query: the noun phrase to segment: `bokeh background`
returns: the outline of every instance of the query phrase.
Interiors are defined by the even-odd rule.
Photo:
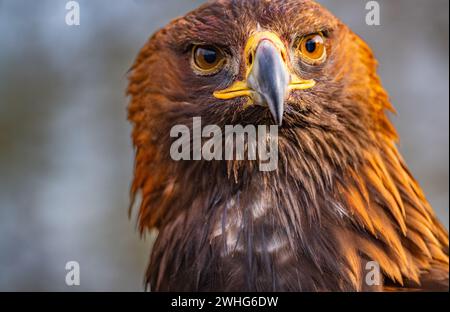
[[[0,0],[0,291],[143,291],[143,277],[152,241],[151,236],[141,240],[135,226],[135,221],[127,218],[128,194],[133,164],[133,155],[130,140],[130,126],[126,119],[126,74],[137,52],[154,30],[203,2],[187,0],[79,1],[81,9],[81,26],[71,28],[65,24],[65,0]],[[449,2],[445,0],[381,0],[381,26],[367,26],[365,22],[365,0],[322,0],[324,4],[370,44],[380,62],[379,72],[398,112],[393,118],[402,138],[400,147],[412,171],[425,190],[428,197],[444,224],[448,227],[449,185]],[[77,260],[81,267],[81,287],[65,286],[65,262]]]

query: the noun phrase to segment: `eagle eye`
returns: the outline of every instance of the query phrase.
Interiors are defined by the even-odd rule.
[[[213,46],[203,45],[198,45],[193,47],[192,54],[192,65],[194,69],[198,74],[203,75],[212,75],[218,72],[223,66],[225,62],[225,56],[220,49]]]
[[[297,48],[298,53],[303,60],[310,64],[315,65],[322,63],[326,58],[326,54],[325,41],[323,35],[319,33],[315,33],[301,38],[301,39]]]

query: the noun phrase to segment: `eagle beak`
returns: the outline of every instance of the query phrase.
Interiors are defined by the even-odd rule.
[[[284,107],[284,103],[291,90],[303,90],[311,88],[315,85],[315,80],[303,80],[299,78],[294,74],[290,74],[288,67],[287,60],[288,59],[286,49],[279,37],[272,33],[268,32],[258,32],[251,37],[248,42],[245,51],[247,70],[246,81],[237,81],[230,87],[224,90],[213,92],[216,98],[225,100],[243,96],[249,97],[249,104],[255,104],[268,106],[277,125],[281,126],[283,121]]]
[[[247,79],[247,84],[251,89],[256,91],[255,97],[257,102],[267,104],[273,116],[276,123],[281,126],[284,112],[284,101],[287,93],[290,80],[290,77],[283,59],[278,50],[269,40],[262,40],[256,49],[255,58],[255,62]]]

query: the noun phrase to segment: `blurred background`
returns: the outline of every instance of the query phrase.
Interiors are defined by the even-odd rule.
[[[190,0],[78,1],[81,9],[81,25],[69,27],[65,22],[65,1],[53,0],[30,1],[24,0],[0,0],[0,291],[143,291],[143,277],[152,241],[150,236],[140,240],[135,221],[127,218],[128,194],[133,164],[133,154],[130,139],[130,126],[126,119],[126,74],[139,50],[154,31],[176,17],[204,2]],[[413,173],[420,182],[437,213],[448,229],[449,184],[449,2],[445,0],[381,0],[381,26],[368,26],[365,22],[365,0],[322,0],[324,4],[370,44],[380,62],[380,74],[399,115],[392,117],[402,139],[400,147]],[[65,263],[72,260],[79,261],[81,268],[81,286],[69,287],[65,284]]]

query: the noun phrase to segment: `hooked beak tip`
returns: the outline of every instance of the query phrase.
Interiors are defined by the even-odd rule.
[[[277,125],[281,126],[283,121],[284,107],[285,98],[289,88],[290,76],[286,65],[278,48],[269,40],[262,40],[257,47],[255,54],[255,62],[251,72],[250,72],[248,81],[250,85],[260,96],[264,103],[268,106]]]
[[[284,111],[283,111],[276,113],[272,113],[274,120],[276,124],[277,125],[281,127],[283,123],[283,119]]]

